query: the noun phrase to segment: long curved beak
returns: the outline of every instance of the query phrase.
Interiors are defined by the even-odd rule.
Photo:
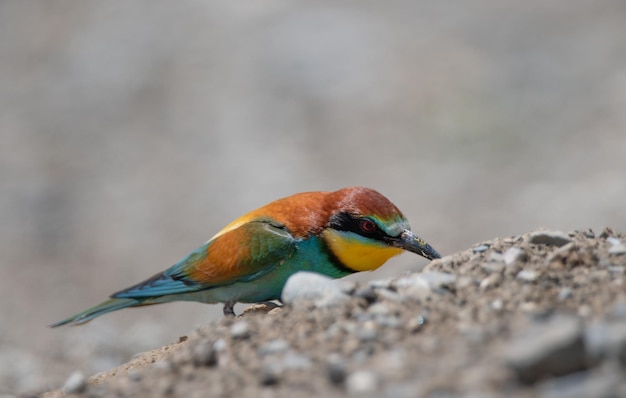
[[[398,238],[391,240],[391,244],[396,247],[415,253],[424,257],[430,260],[441,258],[441,255],[431,246],[412,232],[409,230],[404,230]]]

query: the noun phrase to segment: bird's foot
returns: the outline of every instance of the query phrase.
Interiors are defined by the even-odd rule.
[[[234,311],[234,307],[235,303],[234,301],[228,301],[224,303],[223,312],[224,316],[227,317],[235,317],[236,315]]]

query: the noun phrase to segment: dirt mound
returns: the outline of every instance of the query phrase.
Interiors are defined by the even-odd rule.
[[[486,397],[507,395],[553,397],[626,396],[626,381],[622,378],[626,356],[626,302],[624,290],[624,272],[626,268],[626,236],[607,229],[597,236],[591,231],[568,233],[538,231],[521,236],[484,242],[468,250],[433,261],[421,272],[363,284],[342,283],[343,300],[327,301],[322,306],[310,301],[280,308],[263,305],[254,306],[235,319],[222,319],[165,348],[141,354],[127,364],[87,379],[75,373],[66,384],[65,393],[94,397],[117,396],[235,396],[239,397],[278,396],[292,397],[361,395],[400,397],[428,396],[437,397]],[[45,394],[50,397],[63,396],[62,389]]]

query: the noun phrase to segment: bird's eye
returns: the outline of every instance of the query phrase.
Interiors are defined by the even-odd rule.
[[[367,220],[363,220],[360,225],[362,230],[367,233],[371,233],[375,231],[376,230],[376,226],[374,222],[366,219]]]

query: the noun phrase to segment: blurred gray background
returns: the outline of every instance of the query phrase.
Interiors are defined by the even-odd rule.
[[[108,295],[165,269],[236,217],[274,199],[300,191],[332,190],[352,184],[374,187],[394,201],[410,219],[414,230],[445,255],[483,240],[520,234],[542,226],[563,230],[610,227],[626,231],[626,2],[619,0],[572,0],[504,2],[498,0],[346,2],[220,1],[32,1],[8,0],[0,2],[0,357],[0,393],[57,387],[76,368],[89,375],[128,360],[133,354],[171,342],[215,318],[221,306],[180,303],[114,313],[82,327],[49,330],[46,325],[98,303]],[[365,278],[383,278],[425,265],[425,259],[405,254]]]

